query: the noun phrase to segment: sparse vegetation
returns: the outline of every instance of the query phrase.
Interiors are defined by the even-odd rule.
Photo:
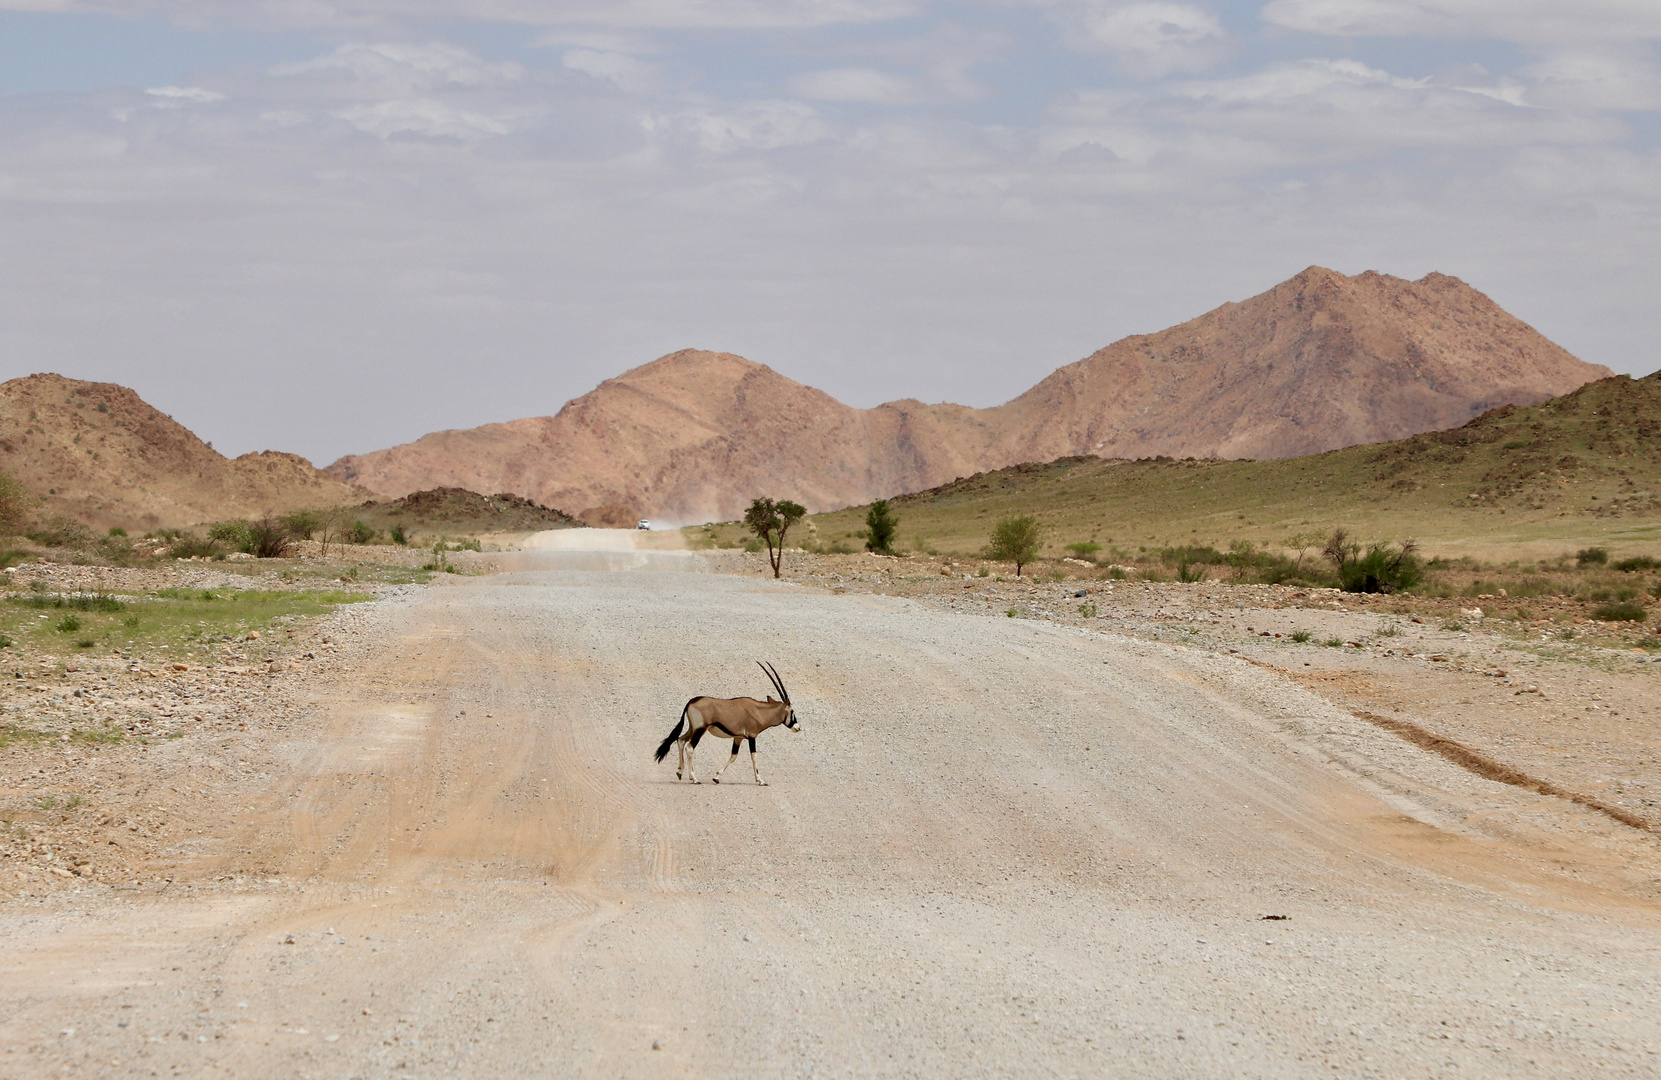
[[[985,557],[997,561],[1014,562],[1017,576],[1021,576],[1023,567],[1037,558],[1042,549],[1044,533],[1036,518],[1030,515],[1014,515],[998,520],[985,550]]]
[[[1313,635],[1311,631],[1307,629],[1300,628],[1295,630],[1291,633],[1290,638],[1293,642],[1300,643],[1307,643],[1312,639]]]
[[[1642,604],[1632,601],[1623,601],[1601,605],[1594,609],[1592,614],[1595,619],[1607,622],[1644,622],[1649,614]]]
[[[17,535],[23,531],[27,520],[32,499],[28,490],[8,474],[0,473],[0,535]]]
[[[1603,565],[1608,562],[1608,553],[1606,548],[1600,547],[1587,547],[1579,550],[1576,554],[1576,561],[1580,566]]]
[[[866,550],[882,554],[893,554],[892,543],[898,528],[899,520],[890,513],[888,499],[879,499],[872,503],[866,515]]]
[[[1348,592],[1393,593],[1411,589],[1423,579],[1422,567],[1416,555],[1416,542],[1409,540],[1395,547],[1386,542],[1375,542],[1365,548],[1348,534],[1347,530],[1339,527],[1330,537],[1323,552],[1336,568],[1341,588]]]
[[[784,542],[789,529],[806,514],[805,508],[788,500],[776,500],[766,497],[755,498],[743,517],[744,524],[757,538],[757,551],[762,543],[766,543],[769,559],[775,578],[780,577]]]
[[[249,523],[246,532],[246,546],[243,550],[260,558],[280,558],[286,555],[292,545],[292,536],[286,524],[267,515],[257,522]]]
[[[1081,541],[1066,545],[1066,549],[1073,557],[1083,560],[1089,559],[1102,550],[1101,544],[1092,541]]]

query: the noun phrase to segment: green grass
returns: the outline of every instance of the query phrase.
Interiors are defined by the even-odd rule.
[[[56,622],[37,618],[40,608],[52,608],[57,597],[40,594],[16,597],[0,607],[0,635],[26,645],[34,652],[60,656],[92,648],[146,649],[164,646],[180,651],[226,638],[243,638],[254,629],[266,634],[291,624],[292,620],[323,614],[338,606],[370,599],[366,594],[328,589],[284,591],[220,589],[212,590],[165,589],[148,594],[104,598],[110,602],[82,613],[66,615]],[[61,629],[73,619],[74,630]]]
[[[1067,459],[1009,467],[889,500],[903,536],[927,535],[932,546],[948,556],[972,557],[985,546],[995,522],[1010,515],[1034,515],[1045,529],[1045,558],[1059,559],[1074,545],[1101,544],[1100,562],[1127,562],[1161,549],[1227,549],[1246,542],[1285,553],[1290,578],[1320,567],[1319,546],[1340,525],[1361,541],[1418,539],[1427,555],[1486,559],[1573,557],[1577,549],[1602,548],[1613,565],[1586,564],[1587,571],[1623,566],[1661,545],[1661,376],[1640,379],[1609,378],[1538,406],[1498,408],[1460,428],[1298,458],[1269,461]],[[865,506],[810,516],[814,534],[821,538],[842,537],[863,527]],[[693,546],[732,546],[743,541],[733,524],[688,530]]]

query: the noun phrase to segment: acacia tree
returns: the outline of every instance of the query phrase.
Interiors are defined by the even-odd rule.
[[[803,506],[787,500],[776,501],[766,497],[757,497],[744,515],[744,525],[767,545],[769,558],[775,578],[780,578],[782,557],[786,533],[791,526],[805,516],[806,510]]]
[[[885,499],[878,499],[871,504],[866,518],[867,532],[866,548],[869,552],[884,554],[892,554],[892,543],[900,521],[889,513],[889,502]]]
[[[1043,531],[1035,517],[1028,515],[1004,517],[996,523],[986,550],[986,556],[993,560],[1015,562],[1017,577],[1021,576],[1022,567],[1037,558],[1043,543]]]

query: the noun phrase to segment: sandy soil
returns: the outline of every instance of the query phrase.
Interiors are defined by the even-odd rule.
[[[74,878],[14,890],[0,908],[0,1075],[298,1075],[1652,1076],[1660,1059],[1656,836],[1569,801],[1486,779],[1337,705],[1276,646],[1153,640],[1159,627],[1077,626],[916,599],[719,573],[720,559],[672,551],[517,553],[494,576],[450,577],[335,614],[315,631],[338,645],[325,668],[307,667],[265,722],[166,760],[100,759],[111,801],[146,784],[172,829],[154,867],[112,882]],[[761,694],[757,657],[776,661],[799,707],[805,733],[769,732],[760,741],[766,786],[681,784],[649,755],[692,693]],[[68,747],[6,756],[8,791],[51,769],[61,785],[88,768]],[[725,750],[704,744],[700,772],[721,764]]]

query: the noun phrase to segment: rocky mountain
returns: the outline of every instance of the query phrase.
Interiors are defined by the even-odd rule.
[[[437,485],[512,492],[580,514],[591,508],[685,521],[734,518],[757,492],[792,498],[818,511],[936,485],[971,473],[1068,455],[1280,458],[1455,426],[1496,405],[1535,403],[1611,373],[1580,361],[1458,279],[1436,273],[1412,282],[1371,272],[1352,277],[1313,266],[1267,292],[1155,334],[1128,337],[1054,373],[1006,405],[985,409],[906,400],[860,411],[738,356],[686,349],[630,371],[569,402],[558,414],[429,435],[409,444],[340,459],[326,470],[340,479],[394,496]]]
[[[298,455],[268,451],[226,459],[178,423],[144,402],[133,390],[115,384],[79,381],[52,374],[37,374],[0,383],[0,468],[44,500],[39,516],[63,514],[96,527],[180,527],[208,521],[362,500],[367,493],[320,471]]]

